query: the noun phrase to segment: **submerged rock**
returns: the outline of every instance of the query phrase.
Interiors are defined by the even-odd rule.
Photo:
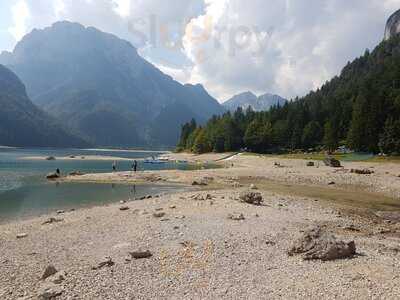
[[[46,175],[46,177],[48,180],[52,180],[60,178],[60,175],[56,173],[50,173]]]
[[[299,240],[295,242],[291,249],[288,251],[288,255],[292,256],[296,254],[302,254],[303,260],[320,260],[327,261],[348,258],[354,256],[356,253],[356,247],[354,241],[347,243],[343,241],[337,240],[336,237],[331,234],[324,232],[319,226],[307,231],[303,235]]]

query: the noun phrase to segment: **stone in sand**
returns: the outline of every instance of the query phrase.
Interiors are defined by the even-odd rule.
[[[258,188],[255,184],[251,184],[250,187],[251,190],[258,190]]]
[[[361,175],[369,175],[374,174],[374,171],[367,169],[351,169],[351,173]]]
[[[67,274],[63,271],[60,271],[53,275],[48,278],[47,281],[48,281],[55,284],[61,284],[65,279]]]
[[[41,278],[41,280],[44,280],[53,275],[57,273],[58,272],[56,268],[52,265],[48,265],[50,266],[47,266]]]
[[[315,165],[315,163],[311,161],[309,162],[307,162],[307,167],[314,167]]]
[[[238,221],[245,220],[245,218],[243,214],[241,213],[233,213],[228,215],[228,219],[235,220],[233,221]]]
[[[133,257],[131,258],[138,259],[143,259],[152,257],[152,253],[148,250],[146,251],[137,251],[128,253]]]
[[[130,209],[128,206],[123,206],[118,209],[121,211],[126,211]]]
[[[192,186],[206,186],[209,184],[203,180],[199,180],[201,181],[194,181],[192,182]]]
[[[325,158],[323,162],[324,162],[325,165],[331,167],[336,168],[340,168],[341,166],[341,165],[340,161],[332,157],[329,157]]]
[[[98,270],[103,268],[104,267],[110,267],[114,265],[115,264],[111,258],[112,257],[106,257],[101,261],[97,264],[98,265],[92,267],[93,270]]]
[[[289,256],[292,256],[296,254],[302,254],[304,260],[317,260],[328,261],[347,258],[354,256],[356,253],[356,247],[354,241],[347,243],[336,239],[336,237],[331,234],[324,232],[321,227],[318,226],[305,232],[301,238],[297,241],[296,241],[292,247],[288,252]]]
[[[63,219],[60,218],[60,219],[52,217],[50,217],[50,218],[43,222],[42,225],[44,225],[56,223],[62,222],[65,220]]]
[[[17,234],[16,238],[17,236],[17,239],[22,239],[27,237],[29,235],[26,233],[19,233],[21,234]]]
[[[38,299],[43,300],[54,299],[59,296],[64,292],[64,290],[61,286],[51,283],[46,283],[42,285],[38,292]]]
[[[157,212],[152,215],[156,218],[161,218],[165,216],[167,214],[164,212]]]
[[[241,201],[249,204],[257,205],[261,205],[263,201],[263,199],[261,193],[257,192],[247,191],[246,192],[242,192],[239,197]]]

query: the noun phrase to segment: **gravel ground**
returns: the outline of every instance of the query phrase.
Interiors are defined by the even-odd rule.
[[[246,187],[220,187],[214,190],[211,185],[207,191],[193,191],[144,200],[74,211],[0,225],[0,299],[37,299],[44,287],[50,286],[58,294],[57,299],[303,299],[398,299],[400,295],[399,225],[376,217],[353,214],[323,201],[295,196],[284,196],[261,189],[265,205],[257,206],[238,202],[239,195]],[[305,261],[299,256],[291,257],[286,253],[305,228],[319,224],[345,241],[355,240],[358,254],[353,258],[328,262]],[[229,161],[234,164],[233,168],[203,172],[161,173],[166,178],[183,182],[207,175],[214,175],[218,182],[235,181],[237,176],[249,174],[257,176],[279,177],[281,172],[290,176],[287,169],[301,170],[301,161],[281,161],[287,168],[272,168],[269,160],[246,159],[246,167],[239,156]],[[369,186],[374,187],[385,181],[382,191],[397,192],[396,185],[388,180],[381,179],[392,166],[374,165],[377,175],[357,177],[357,184],[369,182],[366,178],[375,178]],[[321,177],[320,182],[332,180],[319,175],[332,176],[338,181],[347,179],[322,166],[321,168],[305,169],[298,183],[304,183],[310,178]],[[50,265],[65,273],[60,284],[51,283],[53,277],[41,281],[44,270]],[[128,253],[148,250],[153,254],[150,258],[134,260]],[[228,218],[229,214],[243,214],[245,220],[237,221]],[[52,216],[53,223],[42,225]]]

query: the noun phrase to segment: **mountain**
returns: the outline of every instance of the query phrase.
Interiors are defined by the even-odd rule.
[[[89,146],[82,139],[75,137],[64,129],[52,118],[35,106],[27,96],[25,87],[19,78],[11,71],[2,65],[0,65],[0,145],[23,147],[78,147]]]
[[[251,92],[245,92],[234,96],[222,104],[227,109],[231,111],[235,111],[236,109],[240,107],[244,110],[251,106],[254,111],[264,111],[269,110],[272,106],[279,105],[281,106],[287,102],[287,100],[277,95],[267,94],[262,95],[258,97]]]
[[[20,77],[26,85],[28,93],[33,102],[96,145],[107,146],[134,146],[152,144],[174,145],[178,139],[180,128],[175,121],[176,115],[172,108],[182,104],[186,107],[179,116],[180,120],[188,121],[195,117],[206,119],[215,114],[221,113],[223,109],[218,102],[207,93],[202,86],[182,85],[139,56],[136,49],[128,42],[110,34],[102,32],[92,27],[85,27],[77,23],[59,22],[42,30],[34,30],[19,42],[12,53],[4,52],[0,56],[0,63],[3,62]],[[163,126],[162,134],[154,127]],[[157,124],[157,119],[162,119],[164,124]],[[166,134],[171,140],[165,139]]]
[[[386,24],[384,38],[386,40],[388,40],[399,33],[400,33],[400,10],[397,11],[391,15]]]

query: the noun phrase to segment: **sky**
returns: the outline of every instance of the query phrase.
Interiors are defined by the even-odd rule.
[[[44,28],[57,21],[64,20],[78,22],[86,26],[92,26],[130,41],[143,57],[174,78],[183,83],[202,83],[211,95],[222,101],[240,92],[251,91],[257,94],[274,93],[290,99],[318,88],[325,82],[339,73],[346,63],[363,54],[366,49],[373,49],[383,38],[385,23],[389,16],[400,7],[400,0],[213,0],[0,0],[0,50],[12,50],[18,41],[34,28]]]

